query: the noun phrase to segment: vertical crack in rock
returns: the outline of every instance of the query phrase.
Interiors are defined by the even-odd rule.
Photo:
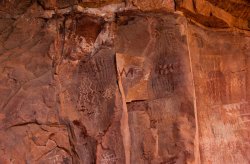
[[[72,153],[73,164],[74,163],[79,164],[80,162],[80,158],[77,151],[75,146],[77,141],[76,142],[76,137],[74,131],[74,130],[70,122],[68,122],[67,124],[66,122],[68,132],[69,140]]]
[[[195,122],[196,128],[195,133],[195,137],[194,141],[195,147],[195,162],[198,164],[202,163],[200,161],[200,157],[199,140],[199,130],[197,108],[197,104],[196,100],[197,102],[196,95],[196,86],[194,80],[193,70],[191,54],[189,45],[190,41],[188,30],[188,23],[186,19],[186,26],[187,44],[189,60],[191,75],[192,82],[193,88],[193,100],[194,106]]]
[[[128,118],[128,111],[127,107],[125,94],[124,91],[122,84],[122,78],[119,73],[120,71],[117,65],[117,71],[118,85],[122,99],[122,110],[121,127],[121,133],[123,138],[123,142],[125,155],[125,160],[126,164],[130,164],[130,158],[131,140],[129,127]]]
[[[56,164],[145,164],[212,164],[231,163],[248,164],[250,160],[250,116],[249,112],[250,106],[250,55],[250,7],[249,0],[145,0],[77,0],[0,0],[0,164]]]

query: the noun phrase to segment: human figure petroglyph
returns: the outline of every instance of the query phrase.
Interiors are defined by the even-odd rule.
[[[226,83],[224,75],[221,71],[212,71],[207,74],[208,78],[206,82],[206,86],[205,91],[207,93],[207,97],[210,102],[215,104],[221,102],[223,102],[225,95],[226,91],[225,93],[226,87]]]
[[[205,56],[201,56],[200,63],[200,69],[203,73],[207,73],[213,71],[219,71],[220,69],[221,62],[222,58],[222,56],[216,55],[207,55]]]

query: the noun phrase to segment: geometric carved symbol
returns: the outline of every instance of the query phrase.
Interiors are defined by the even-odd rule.
[[[156,73],[160,75],[167,75],[169,73],[174,73],[172,72],[176,71],[177,67],[177,64],[159,64],[159,65],[156,69]]]
[[[116,158],[114,154],[110,153],[111,154],[104,153],[106,154],[102,155],[103,158],[101,160],[101,164],[105,164],[114,163],[119,159],[117,158]]]
[[[121,69],[123,70],[118,73],[120,73],[120,77],[121,76],[125,75],[125,77],[129,77],[133,78],[134,76],[142,71],[140,68],[133,68],[135,67],[131,68],[133,67],[129,68],[126,72],[126,69],[125,68]]]
[[[245,101],[241,102],[235,103],[223,105],[223,107],[226,111],[237,110],[241,110],[241,105],[247,104],[247,102],[243,102]]]
[[[125,69],[124,67],[120,73],[120,75],[121,77],[124,73],[125,77],[128,77],[129,73],[130,74],[132,78],[134,74],[134,69],[133,68],[129,68],[129,69],[127,72]]]

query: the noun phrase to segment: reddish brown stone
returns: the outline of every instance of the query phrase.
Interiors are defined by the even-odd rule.
[[[201,163],[221,163],[222,161],[226,163],[233,163],[233,161],[237,161],[237,163],[248,163],[250,149],[247,145],[249,141],[249,130],[248,126],[249,116],[249,96],[248,92],[249,88],[249,58],[248,53],[250,44],[249,36],[244,34],[236,33],[233,34],[227,31],[215,32],[207,30],[204,30],[194,25],[189,25],[189,40],[192,68],[193,66],[194,81],[196,86],[195,91],[197,99],[197,117],[199,128],[199,137],[200,157]]]
[[[185,0],[177,1],[141,0],[68,1],[62,0],[1,0],[0,5],[0,164],[32,163],[45,164],[63,163],[68,164],[117,163],[121,164],[148,163],[158,164],[163,163],[233,163],[248,164],[250,160],[249,132],[250,86],[249,61],[250,44],[249,21],[249,3],[245,0],[216,1],[212,0]]]

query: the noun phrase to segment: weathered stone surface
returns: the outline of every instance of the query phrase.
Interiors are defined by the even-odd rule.
[[[38,0],[38,3],[42,5],[45,9],[58,9],[70,7],[78,3],[78,1],[76,0]]]
[[[130,102],[134,100],[146,100],[149,98],[148,91],[149,72],[148,75],[145,69],[146,67],[144,58],[131,55],[119,54],[119,52],[116,56],[116,60],[118,69],[119,76],[121,76],[124,90],[125,92],[126,102]]]
[[[205,30],[191,24],[188,25],[189,33],[189,40],[192,68],[193,68],[197,106],[197,115],[199,135],[199,142],[201,163],[250,163],[249,154],[250,150],[249,143],[249,70],[249,64],[250,36],[243,33],[233,33],[226,31],[216,32]]]
[[[159,10],[162,9],[160,10],[172,11],[172,13],[175,9],[175,4],[174,0],[128,0],[131,5],[132,5],[139,9],[140,10],[146,11],[151,10]]]
[[[130,21],[128,25],[123,25],[118,28],[117,45],[117,52],[116,59],[118,68],[118,72],[122,82],[128,107],[128,123],[130,128],[131,144],[131,163],[190,163],[194,162],[194,148],[193,144],[195,132],[195,124],[192,91],[191,74],[189,62],[185,30],[185,19],[176,15],[170,15],[160,17],[147,15],[144,17],[134,17],[134,21]],[[141,44],[134,44],[129,41],[137,40],[139,35],[147,35],[141,39]],[[139,28],[144,26],[144,29]],[[129,30],[129,35],[126,35]]]
[[[79,5],[83,7],[92,8],[96,8],[111,4],[116,4],[124,2],[124,0],[38,0],[39,3],[46,9],[60,9],[74,6],[75,5]]]
[[[182,1],[138,0],[71,1],[59,0],[0,0],[0,163],[6,164],[41,163],[87,164],[98,163],[102,164],[119,163],[123,164],[151,163],[155,164],[166,163],[233,163],[247,164],[250,160],[249,129],[250,90],[249,57],[250,47],[249,20],[249,2],[245,0],[215,1],[211,0]]]
[[[212,21],[214,25],[219,18],[220,20],[221,21],[226,22],[229,26],[234,27],[241,29],[250,30],[249,21],[249,17],[250,17],[249,13],[250,10],[249,1],[241,0],[230,0],[226,1],[220,0],[176,0],[176,4],[177,10],[183,11],[189,18],[190,12],[194,14],[195,14],[196,19],[193,20],[200,22],[199,21],[203,22],[202,18],[205,16],[209,18],[210,20],[214,17],[216,17],[216,21]]]

